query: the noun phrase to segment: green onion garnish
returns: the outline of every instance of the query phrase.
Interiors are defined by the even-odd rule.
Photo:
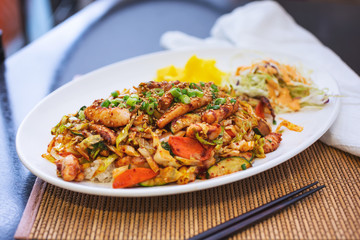
[[[143,101],[140,107],[140,111],[141,109],[142,111],[146,109],[149,104],[150,103],[148,103],[144,101],[144,103]]]
[[[194,90],[190,90],[187,95],[190,97],[196,97],[197,96],[195,91]]]
[[[158,100],[156,98],[150,97],[148,98],[150,102],[156,102]]]
[[[225,103],[226,103],[226,99],[224,98],[217,98],[215,101],[215,105],[221,105]]]
[[[205,94],[201,91],[197,89],[192,89],[194,90],[189,90],[187,95],[190,97],[203,97],[204,95]]]
[[[156,88],[155,91],[156,94],[161,97],[162,95],[163,97],[164,91],[164,90],[160,88]]]
[[[110,107],[108,106],[112,103],[107,99],[105,101],[101,103],[101,107],[106,107],[104,108]]]
[[[175,97],[180,97],[182,94],[180,89],[178,88],[172,88],[171,90],[170,88],[170,93]]]
[[[216,99],[217,97],[215,93],[213,91],[212,93],[212,99]]]
[[[213,91],[214,92],[218,92],[219,91],[217,86],[214,84],[212,84],[211,87]]]
[[[127,99],[126,104],[132,107],[135,106],[138,100],[138,99],[131,97]]]
[[[129,95],[125,95],[123,98],[124,102],[125,100],[126,102],[129,97]]]
[[[201,91],[197,90],[196,92],[196,96],[199,97],[203,97],[204,95],[205,94]]]
[[[187,89],[181,89],[181,93],[184,94],[188,95],[188,93],[189,93]]]
[[[152,115],[154,113],[155,107],[155,103],[149,103],[146,108],[146,110],[147,114]]]
[[[197,89],[201,90],[201,89],[198,85],[194,83],[190,83],[189,88],[192,89]]]
[[[242,170],[246,170],[247,169],[246,164],[242,164],[241,166]]]
[[[218,105],[212,105],[214,106],[208,105],[206,109],[212,109],[216,110],[220,108],[220,106]]]
[[[181,95],[179,98],[180,101],[185,104],[189,104],[191,101],[189,96],[185,95]]]
[[[236,103],[236,99],[233,98],[229,101],[232,103]]]
[[[204,82],[200,82],[201,87],[205,87],[205,83]]]
[[[118,91],[114,91],[110,94],[113,95],[111,96],[115,98],[119,96],[119,92]]]
[[[112,100],[111,101],[111,105],[115,106],[116,107],[122,102],[121,99],[114,99]]]

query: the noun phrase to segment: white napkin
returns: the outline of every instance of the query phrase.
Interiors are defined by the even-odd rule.
[[[310,62],[315,62],[331,74],[336,80],[340,88],[342,105],[338,116],[335,122],[327,132],[322,136],[320,140],[329,145],[351,153],[360,157],[360,125],[356,125],[360,120],[360,77],[342,61],[335,53],[325,46],[314,36],[309,32],[297,24],[289,14],[275,1],[260,1],[250,3],[236,9],[232,12],[220,17],[216,22],[211,31],[211,36],[206,39],[201,39],[176,31],[166,32],[161,38],[161,43],[164,48],[172,49],[235,46],[244,49],[253,49],[264,51],[271,49],[271,51],[299,57]]]

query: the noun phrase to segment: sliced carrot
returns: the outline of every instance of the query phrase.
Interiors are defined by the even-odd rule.
[[[124,188],[134,186],[134,185],[144,181],[149,180],[153,178],[159,174],[155,173],[152,169],[148,168],[133,168],[135,169],[130,169],[125,171],[119,175],[115,178],[113,184],[113,188]]]
[[[213,146],[209,147],[206,147],[200,143],[200,142],[195,139],[189,137],[171,136],[168,142],[170,146],[173,153],[178,156],[189,159],[192,157],[201,161],[206,160],[210,158],[212,149],[214,148]]]
[[[261,100],[257,105],[255,109],[255,113],[258,117],[265,118],[264,111],[264,104]]]

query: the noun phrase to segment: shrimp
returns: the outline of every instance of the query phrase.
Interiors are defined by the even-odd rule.
[[[199,108],[210,103],[212,99],[211,95],[205,95],[201,98],[193,98],[189,104],[178,103],[178,104],[171,108],[163,114],[157,122],[157,124],[159,128],[163,128],[170,122],[174,119],[184,114]]]
[[[70,154],[64,158],[60,160],[56,161],[57,170],[65,181],[81,181],[85,178],[78,160],[74,155]]]
[[[224,119],[234,114],[238,109],[239,105],[238,101],[236,101],[235,104],[230,104],[232,103],[221,105],[219,109],[215,110],[211,109],[206,111],[202,116],[202,121],[203,121],[210,124],[214,123],[218,123]]]
[[[278,147],[282,139],[281,138],[281,134],[277,133],[271,133],[264,137],[264,143],[263,150],[264,148],[264,153],[268,153],[276,150]]]
[[[131,115],[130,111],[128,109],[124,108],[115,107],[113,108],[109,108],[101,107],[101,104],[103,100],[96,100],[92,105],[86,108],[84,112],[85,116],[89,121],[93,121],[98,124],[101,124],[107,127],[118,127],[123,126],[129,123]]]

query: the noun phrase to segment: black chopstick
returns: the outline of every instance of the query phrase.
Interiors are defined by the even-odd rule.
[[[317,184],[319,182],[315,182],[304,187],[272,201],[266,204],[252,210],[246,213],[232,219],[226,222],[208,230],[189,239],[192,240],[207,239],[218,239],[223,238],[260,220],[273,214],[278,211],[311,194],[326,186],[321,186],[302,194],[297,197],[287,201],[282,202],[292,197]]]

